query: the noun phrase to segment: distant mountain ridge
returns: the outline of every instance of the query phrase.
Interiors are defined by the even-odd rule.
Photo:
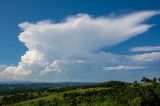
[[[71,86],[81,86],[94,84],[96,82],[37,82],[23,81],[25,82],[21,81],[22,82],[16,81],[9,81],[5,82],[0,82],[0,89],[7,89],[22,88],[41,88],[52,87],[56,87]]]

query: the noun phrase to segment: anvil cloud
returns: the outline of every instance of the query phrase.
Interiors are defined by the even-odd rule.
[[[97,67],[101,69],[101,67],[105,65],[109,65],[118,64],[120,60],[123,64],[122,57],[124,56],[115,55],[101,50],[105,48],[111,47],[127,40],[133,37],[145,32],[154,25],[144,24],[143,22],[153,16],[160,13],[156,11],[143,11],[141,12],[136,12],[117,17],[109,17],[105,16],[97,17],[93,17],[87,14],[80,14],[73,16],[69,16],[63,21],[56,23],[48,21],[41,21],[36,23],[32,23],[26,22],[19,24],[19,27],[23,30],[19,35],[19,39],[28,49],[25,54],[21,57],[21,61],[19,62],[17,66],[9,66],[2,71],[0,73],[1,80],[16,80],[30,77],[32,79],[37,77],[42,76],[50,72],[59,72],[67,70],[66,66],[73,67],[80,65],[82,67],[84,63],[84,65],[93,66],[93,64],[98,64]],[[125,64],[125,57],[124,62]]]

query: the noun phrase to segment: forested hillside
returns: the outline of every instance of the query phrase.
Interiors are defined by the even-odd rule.
[[[94,84],[90,85],[76,86],[55,87],[37,88],[17,88],[5,90],[1,90],[0,95],[0,102],[2,106],[6,106],[4,105],[11,106],[160,106],[160,84],[157,80],[157,78],[149,79],[145,77],[143,77],[140,83],[136,81],[132,83],[127,83],[119,81],[112,81]]]

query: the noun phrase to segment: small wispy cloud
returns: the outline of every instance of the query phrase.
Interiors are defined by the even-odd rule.
[[[129,70],[134,70],[145,69],[149,67],[136,66],[131,66],[119,65],[119,66],[105,67],[103,67],[103,70],[106,71],[123,71],[126,70],[124,71]]]
[[[3,70],[8,67],[8,65],[0,64],[0,71]]]
[[[160,46],[143,46],[141,47],[135,47],[128,49],[132,52],[142,52],[155,51],[159,51],[160,50]]]
[[[130,56],[128,57],[130,58],[137,61],[143,61],[150,62],[158,60],[160,60],[160,52],[153,52],[149,53],[137,54],[136,55]]]

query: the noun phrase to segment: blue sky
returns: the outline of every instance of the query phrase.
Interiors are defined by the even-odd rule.
[[[46,48],[39,44],[37,49],[30,46],[34,43],[28,42],[28,39],[32,41],[32,39],[26,37],[27,35],[23,34],[21,35],[22,32],[27,32],[29,27],[35,26],[43,30],[43,24],[47,26],[51,24],[54,26],[54,23],[68,23],[64,21],[69,18],[66,17],[75,18],[72,20],[77,20],[82,18],[87,19],[90,21],[96,21],[96,17],[105,17],[104,22],[106,22],[105,19],[119,19],[133,13],[144,12],[152,11],[156,12],[160,11],[160,0],[131,0],[133,1],[123,0],[119,1],[115,0],[58,0],[42,0],[37,2],[36,0],[16,0],[12,1],[8,0],[0,0],[0,11],[1,15],[0,24],[0,46],[1,50],[0,55],[0,63],[1,67],[0,72],[1,80],[27,80],[31,79],[33,81],[95,81],[118,80],[131,81],[139,79],[143,76],[151,77],[160,75],[159,66],[160,60],[159,56],[160,49],[157,47],[160,46],[160,17],[159,13],[154,13],[144,19],[139,25],[143,24],[148,25],[155,25],[151,27],[140,33],[135,31],[135,36],[127,38],[124,40],[118,42],[105,43],[100,46],[97,46],[101,40],[95,43],[89,41],[92,46],[85,47],[79,44],[81,49],[74,49],[74,47],[65,47],[63,50],[63,45],[56,43],[48,43],[48,40],[44,41],[44,44],[53,45],[57,45],[51,49],[57,48],[55,52],[43,52],[47,49],[39,50],[39,48]],[[32,52],[35,56],[35,60],[30,60],[25,55],[26,51]],[[65,50],[67,48],[73,48],[71,55],[77,55],[70,58],[68,55],[64,54]],[[73,36],[54,42],[66,43],[65,39],[69,39],[72,41]],[[30,64],[34,61],[44,64],[48,64],[44,67],[39,67],[39,64]],[[141,47],[140,50],[130,51],[131,48]],[[51,67],[46,75],[40,75],[46,72],[46,68]],[[42,59],[44,61],[38,61],[40,57],[44,55],[48,55]],[[81,39],[80,34],[76,32],[72,32],[77,34],[77,38]],[[41,37],[37,37],[33,42],[38,42]],[[29,74],[33,77],[28,77],[27,75],[25,79],[20,78]],[[82,52],[83,55],[79,55],[74,51]],[[89,53],[84,53],[82,49],[90,51]],[[89,33],[88,30],[84,35],[87,33],[93,34],[91,29]],[[133,61],[126,59],[133,57]],[[143,57],[144,62],[138,59]],[[88,54],[92,51],[96,52],[89,55]],[[51,20],[48,22],[42,22],[45,20]],[[83,14],[84,15],[78,16],[76,14]],[[106,40],[101,42],[111,42]],[[105,60],[101,59],[104,55]],[[33,58],[32,53],[31,57],[29,53],[30,58]],[[50,57],[54,58],[51,60],[49,60]],[[107,34],[111,32],[103,32]],[[133,27],[138,27],[138,24]],[[96,56],[96,53],[101,55]],[[148,62],[149,59],[153,61]],[[96,61],[95,64],[91,62]],[[60,26],[59,30],[62,30]],[[154,51],[153,48],[157,48]],[[145,51],[142,49],[148,49]],[[45,33],[48,34],[50,31]],[[37,33],[40,35],[42,33]],[[78,43],[73,43],[74,45]],[[157,57],[155,60],[155,55]],[[43,42],[41,39],[40,42]],[[21,66],[21,69],[18,68]],[[146,55],[149,57],[145,57]],[[126,58],[123,60],[122,58]],[[129,61],[128,63],[125,61]],[[148,19],[146,18],[151,17]],[[107,62],[112,61],[114,62]],[[92,67],[90,66],[95,65]],[[5,71],[10,70],[12,71]]]

